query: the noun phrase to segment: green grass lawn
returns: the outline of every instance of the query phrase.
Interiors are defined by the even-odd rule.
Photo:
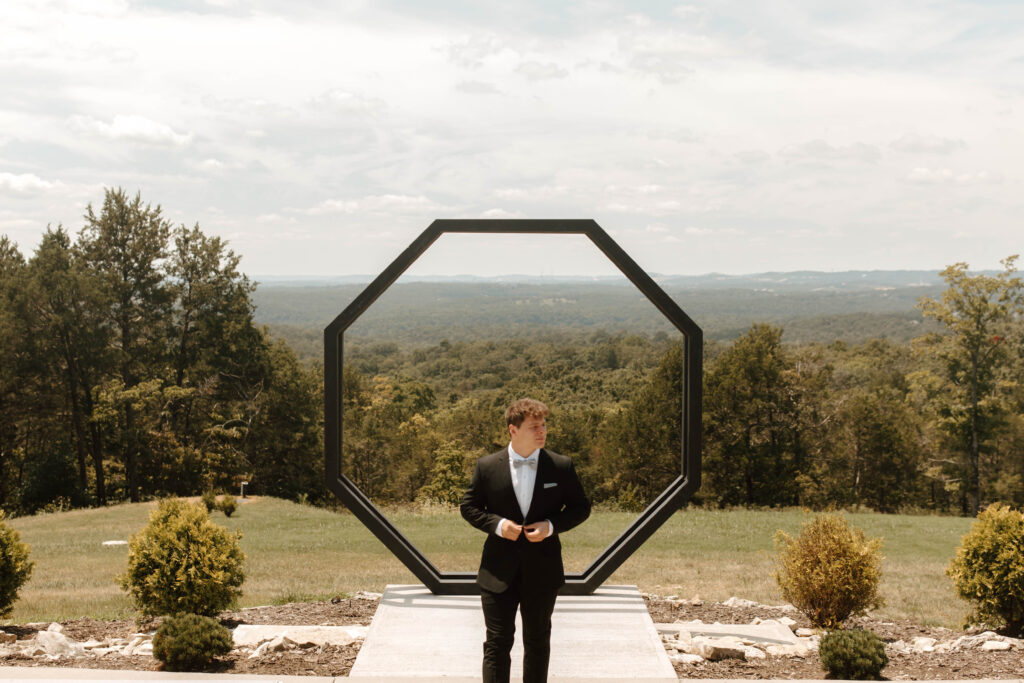
[[[246,501],[231,519],[215,511],[213,521],[243,532],[242,546],[247,556],[241,606],[249,606],[317,599],[364,590],[381,591],[387,583],[416,583],[415,579],[353,516],[270,498]],[[807,516],[798,511],[730,511],[681,510],[611,577],[609,584],[635,584],[643,591],[720,601],[734,595],[768,603],[782,602],[771,575],[774,532],[780,528],[795,534]],[[103,619],[133,615],[132,608],[113,578],[126,567],[126,546],[103,547],[103,540],[125,540],[144,526],[155,502],[40,515],[8,520],[30,546],[35,569],[14,608],[13,622],[59,620],[87,616]],[[943,571],[972,520],[948,517],[852,514],[847,517],[869,535],[885,539],[882,594],[887,604],[878,614],[936,625],[957,626],[968,609],[955,595]],[[483,536],[453,512],[392,512],[389,517],[440,569],[475,571]],[[563,536],[567,572],[582,571],[636,516],[628,513],[595,512],[586,523]]]

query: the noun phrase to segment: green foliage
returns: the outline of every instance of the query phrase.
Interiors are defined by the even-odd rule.
[[[873,632],[857,629],[855,630],[836,630],[825,635],[820,641],[819,654],[823,667],[833,679],[850,680],[881,680],[880,673],[888,663],[884,642]]]
[[[209,667],[216,657],[227,654],[232,650],[233,643],[230,631],[213,618],[192,614],[180,614],[165,619],[155,634],[153,641],[153,656],[163,663],[163,668],[169,671],[200,671]]]
[[[201,501],[209,514],[218,507],[216,494],[212,489],[208,489],[201,494]]]
[[[975,611],[969,619],[994,627],[1004,626],[1012,633],[1019,634],[1024,631],[1024,513],[996,503],[980,513],[969,533],[965,535],[947,570],[959,595],[974,604]]]
[[[882,557],[880,551],[881,539],[867,539],[863,531],[850,525],[840,514],[821,514],[804,524],[800,533],[795,539],[780,530],[776,535],[775,577],[784,597],[808,617],[815,626],[822,628],[836,628],[851,615],[858,615],[881,605],[878,590]]]
[[[217,506],[225,515],[225,516],[230,518],[237,509],[238,506],[235,497],[229,493],[225,493],[221,498]]]
[[[923,297],[918,305],[925,316],[936,320],[945,326],[947,334],[926,337],[922,346],[935,367],[932,371],[934,391],[930,403],[941,428],[960,457],[949,479],[959,483],[966,511],[976,515],[980,507],[982,485],[980,464],[983,454],[993,449],[989,442],[1007,418],[1010,406],[1005,397],[1008,382],[1015,385],[1017,375],[1010,366],[1011,347],[1020,343],[1020,321],[1024,308],[1024,280],[1017,273],[1015,255],[1002,260],[1003,271],[994,276],[968,273],[968,264],[961,262],[948,267],[940,273],[948,285],[940,300]]]
[[[433,453],[433,463],[430,473],[430,481],[420,489],[419,498],[428,502],[439,503],[454,506],[459,505],[470,480],[469,465],[466,453],[455,444],[450,442],[445,442]]]
[[[18,596],[18,592],[22,586],[30,577],[34,564],[29,558],[29,546],[20,540],[20,534],[5,523],[5,514],[0,510],[0,617],[5,617],[9,615]]]
[[[239,546],[240,532],[231,533],[212,522],[203,506],[174,499],[161,501],[157,509],[151,513],[147,526],[130,539],[127,572],[117,578],[121,587],[128,592],[136,607],[145,615],[162,615],[186,612],[207,615],[213,615],[230,606],[241,593],[240,588],[244,579],[242,567],[244,556]]]

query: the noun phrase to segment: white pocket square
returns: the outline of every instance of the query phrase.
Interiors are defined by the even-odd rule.
[[[555,487],[558,485],[557,482],[552,482],[550,483],[544,483],[543,486],[544,489]]]

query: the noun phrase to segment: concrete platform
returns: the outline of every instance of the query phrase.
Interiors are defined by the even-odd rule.
[[[434,596],[423,585],[390,585],[386,589],[349,677],[370,683],[373,679],[410,680],[439,677],[449,680],[479,680],[485,630],[479,596]],[[677,678],[638,589],[634,586],[604,586],[590,596],[558,596],[552,620],[552,654],[548,678],[553,681],[583,681],[590,682],[621,680],[677,682]],[[521,625],[517,617],[517,639],[512,651],[512,679],[522,679]]]

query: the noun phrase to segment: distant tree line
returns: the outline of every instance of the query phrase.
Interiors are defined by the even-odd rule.
[[[244,477],[259,491],[294,497],[299,491],[322,497],[318,377],[298,363],[288,346],[272,340],[253,323],[252,284],[238,269],[239,258],[219,238],[205,235],[199,227],[173,226],[157,208],[117,188],[106,192],[101,209],[87,208],[82,229],[74,236],[61,226],[47,229],[33,255],[26,259],[6,236],[0,237],[0,468],[0,507],[23,514],[49,506],[101,505],[115,501],[201,493],[204,489],[233,487]]]
[[[251,492],[331,504],[322,481],[322,388],[318,363],[300,364],[291,348],[253,323],[253,283],[238,270],[239,259],[220,239],[166,220],[161,211],[118,189],[106,191],[101,209],[87,208],[82,229],[74,236],[60,226],[49,229],[28,259],[4,236],[0,241],[0,506],[13,513],[192,494],[249,481]],[[963,263],[942,271],[948,289],[919,303],[936,330],[907,343],[877,339],[855,344],[784,344],[782,327],[756,323],[732,341],[705,345],[703,483],[695,502],[718,506],[861,506],[887,512],[921,510],[968,514],[995,500],[1024,505],[1024,286],[1010,257],[998,274],[970,274]],[[500,416],[511,399],[531,395],[551,405],[549,447],[574,457],[586,488],[600,506],[641,510],[680,473],[682,348],[676,332],[557,328],[510,336],[500,324],[492,338],[412,342],[357,335],[345,341],[342,472],[380,505],[458,502],[474,458],[508,444]]]

